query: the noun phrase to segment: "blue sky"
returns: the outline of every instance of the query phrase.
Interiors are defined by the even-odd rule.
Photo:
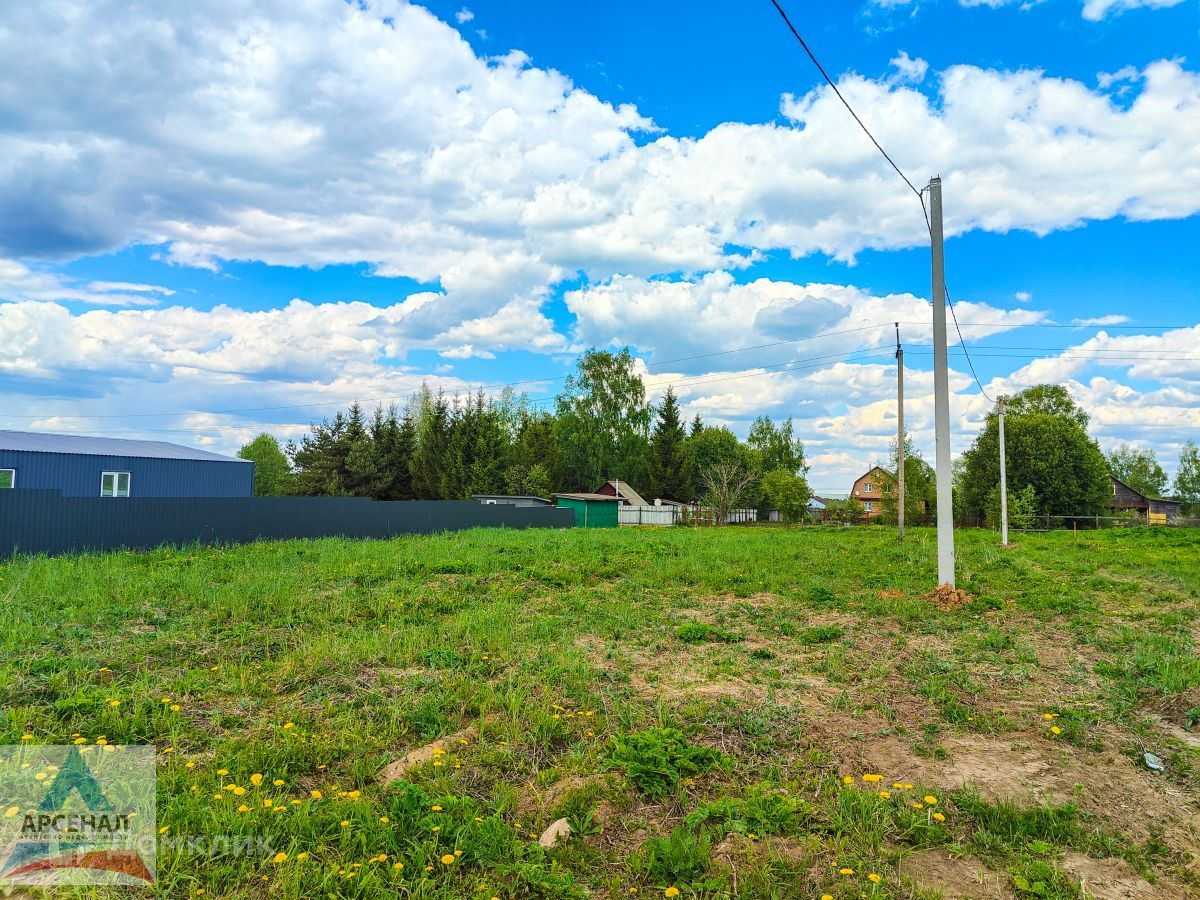
[[[675,382],[688,410],[743,433],[754,415],[795,416],[813,461],[812,483],[830,491],[883,456],[894,421],[891,321],[905,322],[913,434],[930,455],[929,258],[918,204],[830,94],[769,3],[632,4],[336,2],[223,2],[190,11],[94,2],[68,13],[11,7],[0,13],[0,54],[15,62],[1,78],[0,312],[12,353],[0,361],[1,427],[146,435],[228,451],[263,429],[287,439],[352,399],[402,398],[424,379],[453,391],[520,380],[534,397],[550,397],[584,346],[633,346],[654,393]],[[1045,0],[1039,3],[869,0],[843,4],[787,4],[795,22],[857,109],[915,183],[945,177],[948,282],[988,395],[1046,380],[1068,384],[1091,414],[1100,443],[1153,446],[1170,470],[1182,441],[1200,438],[1200,269],[1192,260],[1200,240],[1200,76],[1196,67],[1200,6],[1192,0]],[[965,448],[988,406],[958,353],[952,355],[956,451]]]

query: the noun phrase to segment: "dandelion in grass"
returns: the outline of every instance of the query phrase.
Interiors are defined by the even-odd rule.
[[[351,823],[350,822],[349,820],[341,820],[340,825],[340,826],[344,828],[349,827]]]
[[[240,813],[245,813],[250,811],[250,807],[242,803],[236,810]]]
[[[938,798],[931,795],[927,795],[923,797],[924,803],[932,806],[938,804]]]
[[[878,793],[879,798],[885,800],[890,799],[891,795],[889,791],[884,790]]]
[[[456,857],[452,854],[446,854],[441,857],[442,864],[448,866],[452,864],[456,861]]]
[[[944,822],[946,818],[945,815],[939,812],[932,813],[932,818],[940,823],[940,822]]]
[[[108,701],[108,705],[113,708],[118,708],[121,704],[120,700],[113,699]]]
[[[295,727],[293,722],[289,721],[282,726],[284,731],[293,729]]]
[[[310,790],[310,797],[317,800],[321,799],[323,795],[321,791],[317,789]]]
[[[15,816],[20,812],[19,807],[15,806],[12,806],[6,809],[4,814],[6,818],[11,818]]]
[[[823,894],[820,899],[821,900],[834,900],[834,898],[829,894]]]
[[[28,741],[33,740],[34,736],[30,733],[22,734],[21,739],[23,741]]]
[[[869,873],[867,876],[868,880],[875,884],[879,884],[882,880],[882,878],[879,874],[875,873]]]
[[[185,768],[189,769],[193,769],[196,765],[194,761],[189,760],[185,764]]]
[[[304,861],[309,858],[309,854],[306,852],[302,852],[296,855],[296,861]]]
[[[397,871],[403,870],[404,866],[402,862],[397,862],[393,864],[393,869]]]
[[[855,780],[853,776],[846,775],[842,778],[843,784],[848,785],[854,784]]]
[[[261,785],[265,777],[260,773],[255,773],[250,776],[250,782],[256,787]]]
[[[1061,734],[1061,728],[1057,726],[1052,726],[1050,730],[1051,733],[1056,736]]]
[[[848,867],[843,867],[839,869],[839,874],[845,876],[853,875],[856,871],[852,868]]]
[[[664,896],[669,898],[678,897],[680,893],[679,889],[673,886],[664,889]]]
[[[233,794],[237,796],[241,796],[245,795],[247,791],[244,787],[233,785],[227,786],[226,790],[232,790]]]
[[[227,776],[230,772],[226,769],[222,768],[217,770],[217,774],[220,776]]]
[[[431,811],[438,812],[443,811],[443,807],[439,805],[435,805],[431,806]]]
[[[161,835],[166,834],[170,829],[170,825],[164,826],[159,829],[158,833]]]
[[[76,745],[82,745],[87,744],[87,739],[82,737],[76,737],[73,742]]]
[[[863,781],[869,783],[874,783],[882,781],[883,776],[878,774],[865,774],[861,776]]]
[[[389,817],[385,816],[381,817],[380,817],[379,821],[384,824],[388,824],[390,821]]]
[[[172,704],[169,709],[173,712],[178,712],[181,710],[181,706],[178,704]]]
[[[361,797],[361,790],[353,790],[347,793],[347,795],[350,799],[357,799]]]
[[[272,782],[274,786],[281,786],[285,785],[285,781],[282,779],[276,779]]]
[[[278,852],[273,858],[273,863],[280,864],[287,861],[288,855],[284,852]]]

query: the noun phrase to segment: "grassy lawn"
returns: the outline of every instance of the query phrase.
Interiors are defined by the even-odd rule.
[[[159,821],[175,835],[241,835],[269,837],[270,853],[214,858],[166,850],[153,893],[165,896],[494,898],[653,897],[892,897],[1199,897],[1200,665],[1195,652],[1200,591],[1200,532],[1159,529],[1021,535],[1007,552],[990,532],[960,532],[959,582],[975,599],[959,609],[942,609],[925,598],[934,580],[934,533],[917,529],[903,545],[886,529],[825,530],[760,528],[473,532],[381,542],[329,540],[18,561],[0,565],[0,743],[95,741],[156,744],[159,751]],[[536,838],[563,816],[574,833],[551,850]],[[1162,775],[1142,766],[1144,749],[1165,760]]]

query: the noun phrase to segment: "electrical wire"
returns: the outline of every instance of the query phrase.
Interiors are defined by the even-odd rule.
[[[922,192],[917,189],[879,142],[874,136],[837,87],[777,0],[771,0],[773,5],[789,29],[832,90],[876,148],[915,195],[920,199]]]

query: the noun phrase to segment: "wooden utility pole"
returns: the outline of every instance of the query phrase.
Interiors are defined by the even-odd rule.
[[[899,336],[899,322],[894,324],[896,329],[896,340],[898,419],[897,446],[898,536],[903,541],[905,534],[905,445],[904,404],[904,387],[903,383],[904,373],[903,350]]]
[[[938,561],[938,585],[946,584],[955,588],[955,554],[954,543],[949,401],[943,233],[942,187],[940,177],[933,177],[929,183],[930,203],[930,224],[932,259],[932,284],[935,414],[935,456],[937,496],[936,500]]]

